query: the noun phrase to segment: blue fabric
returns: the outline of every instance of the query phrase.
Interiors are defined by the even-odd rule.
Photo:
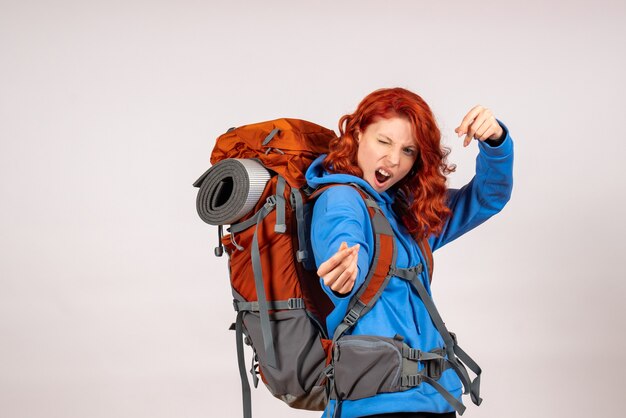
[[[320,284],[336,306],[327,318],[328,335],[332,334],[345,315],[348,302],[363,282],[367,274],[373,254],[374,239],[369,216],[363,199],[352,187],[340,185],[329,189],[320,195],[314,207],[311,231],[311,241],[317,267],[335,253],[343,240],[350,246],[360,244],[357,282],[349,294],[338,296],[320,280]],[[512,187],[513,143],[505,126],[499,121],[505,132],[505,140],[495,148],[480,141],[474,178],[461,189],[450,189],[448,204],[452,213],[441,234],[428,238],[433,251],[452,241],[480,224],[501,210],[510,198]],[[373,335],[391,337],[397,334],[402,335],[409,346],[426,351],[443,346],[443,340],[435,327],[417,293],[408,282],[393,276],[380,298],[369,313],[362,317],[352,329],[352,335]],[[306,178],[309,186],[314,187],[330,183],[336,184],[357,183],[377,201],[393,228],[397,250],[397,267],[404,268],[414,266],[422,262],[422,256],[418,246],[392,210],[394,193],[391,189],[379,195],[364,179],[344,174],[332,174],[325,171],[322,165],[325,154],[314,161],[307,171]],[[419,386],[403,392],[380,394],[372,397],[354,401],[343,401],[342,418],[356,417],[371,414],[398,412],[432,412],[441,413],[454,411],[451,405],[429,384],[423,383]],[[461,382],[453,370],[448,368],[439,381],[453,396],[460,398],[462,390]],[[420,278],[430,295],[429,275],[425,270]]]

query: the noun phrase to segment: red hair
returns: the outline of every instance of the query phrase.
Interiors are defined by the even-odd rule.
[[[382,118],[403,117],[409,121],[418,147],[418,156],[412,169],[404,178],[391,187],[397,191],[394,207],[406,228],[417,239],[441,232],[444,223],[451,213],[446,204],[446,175],[454,171],[456,166],[447,164],[446,159],[451,149],[441,146],[441,134],[430,108],[420,96],[403,88],[391,88],[374,91],[363,99],[354,113],[341,117],[339,121],[340,136],[330,142],[330,151],[323,164],[327,172],[342,173],[362,177],[363,173],[357,162],[358,143],[357,138],[358,131],[364,132],[369,125]]]

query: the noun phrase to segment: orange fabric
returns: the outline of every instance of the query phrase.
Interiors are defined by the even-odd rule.
[[[288,197],[290,192],[288,187],[285,192],[286,198],[286,217],[287,229],[285,234],[274,233],[274,227],[276,220],[276,210],[272,211],[261,223],[258,228],[259,250],[267,301],[286,300],[290,298],[303,298],[304,296],[302,292],[294,259],[295,250],[292,241],[292,225],[288,218],[292,213]],[[258,301],[251,259],[254,235],[256,227],[252,227],[233,235],[227,235],[223,237],[223,242],[230,257],[230,268],[231,286],[248,301]],[[267,197],[276,193],[276,177],[274,177],[267,186],[262,197],[251,214],[247,218],[251,217],[264,206]],[[235,241],[244,251],[238,250],[231,240]]]
[[[360,299],[363,304],[367,305],[380,289],[389,273],[389,268],[391,264],[393,252],[393,236],[385,235],[380,234],[380,253],[379,258],[374,275],[373,275],[367,288],[362,295]]]
[[[332,359],[332,349],[333,347],[332,340],[328,339],[323,339],[323,338],[319,341],[321,341],[322,347],[326,355],[326,365],[329,365]]]
[[[306,170],[313,160],[323,153],[327,153],[329,141],[337,136],[333,131],[310,122],[296,119],[279,119],[242,126],[220,136],[217,140],[211,156],[211,163],[215,164],[225,159],[232,158],[257,159],[267,168],[280,175],[286,180],[287,184],[284,195],[286,203],[285,218],[287,230],[285,234],[275,233],[276,211],[272,211],[258,227],[259,250],[267,301],[286,300],[290,298],[302,298],[307,308],[325,328],[325,318],[334,306],[319,284],[319,279],[315,271],[306,271],[301,264],[296,261],[297,241],[297,225],[290,199],[291,187],[300,188],[306,184],[305,175]],[[252,244],[255,230],[254,226],[236,234],[224,236],[222,240],[229,257],[231,286],[248,301],[258,301],[251,260]],[[277,176],[273,176],[268,184],[255,208],[238,223],[249,219],[264,206],[268,197],[276,194]],[[267,144],[262,144],[270,132],[276,128],[280,129]],[[238,250],[231,240],[235,241],[244,251]],[[304,204],[311,199],[303,195]]]
[[[211,163],[215,164],[223,159],[234,158],[258,159],[263,165],[284,177],[291,186],[301,188],[306,184],[305,175],[306,170],[312,161],[322,153],[328,153],[328,143],[337,136],[333,131],[307,121],[296,119],[278,119],[270,121],[243,126],[222,135],[218,138],[210,159]],[[268,134],[275,128],[281,129],[266,146],[262,144]]]

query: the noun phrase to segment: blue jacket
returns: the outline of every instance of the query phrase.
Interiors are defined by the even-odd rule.
[[[349,294],[338,296],[320,280],[321,285],[334,303],[335,307],[327,318],[327,333],[332,336],[335,329],[344,317],[349,300],[364,281],[372,259],[374,238],[367,209],[361,196],[350,186],[337,186],[329,189],[320,195],[314,207],[311,230],[311,241],[317,266],[335,254],[343,240],[350,246],[360,244],[358,260],[358,274],[354,288]],[[440,234],[429,238],[429,243],[433,251],[448,243],[477,226],[501,210],[510,198],[512,187],[513,143],[505,126],[500,123],[505,133],[505,140],[496,148],[480,141],[474,178],[462,188],[448,190],[448,205],[453,212]],[[409,346],[426,351],[443,346],[443,340],[435,327],[417,293],[407,281],[393,276],[380,298],[371,311],[362,317],[353,328],[351,334],[391,337],[397,334],[402,335]],[[454,411],[451,405],[429,384],[424,383],[404,392],[386,393],[354,401],[343,401],[342,418],[394,412],[430,412],[441,413]],[[379,194],[362,178],[344,174],[332,174],[325,171],[322,165],[325,154],[314,161],[307,171],[306,176],[309,186],[314,187],[329,183],[357,183],[367,191],[378,203],[393,228],[397,250],[397,267],[406,268],[419,264],[423,257],[417,245],[392,209],[394,194],[392,190]],[[447,369],[439,381],[451,394],[460,399],[462,386],[453,369]],[[431,292],[427,272],[423,271],[421,277],[427,292]],[[331,401],[331,413],[335,404]]]

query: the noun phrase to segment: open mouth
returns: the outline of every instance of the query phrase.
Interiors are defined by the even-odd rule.
[[[375,172],[375,176],[377,180],[381,185],[391,178],[391,174],[386,171],[383,169],[377,169]]]

